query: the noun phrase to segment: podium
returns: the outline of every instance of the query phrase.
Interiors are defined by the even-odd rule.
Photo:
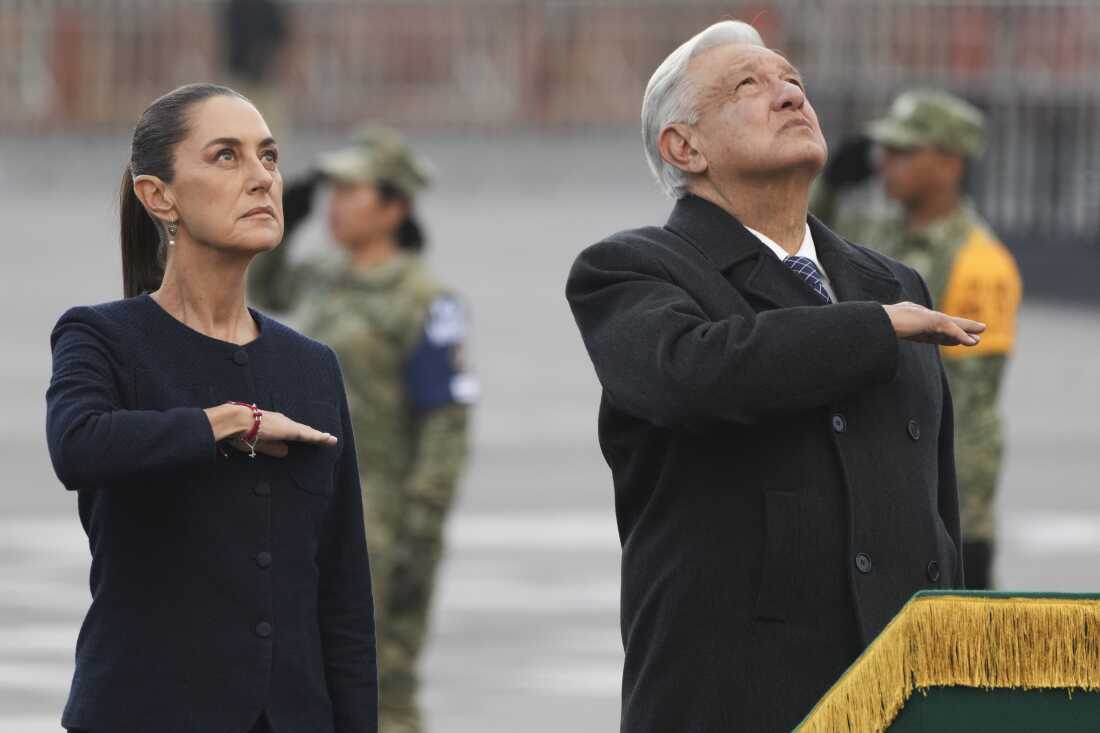
[[[794,733],[993,733],[1097,733],[1100,729],[1100,595],[1023,593],[974,591],[923,591],[915,595],[809,713]]]

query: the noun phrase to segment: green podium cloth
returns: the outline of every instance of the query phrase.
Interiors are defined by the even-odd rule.
[[[957,591],[918,592],[810,712],[795,733],[951,733],[955,731],[970,733],[1092,733],[1100,731],[1100,595]]]

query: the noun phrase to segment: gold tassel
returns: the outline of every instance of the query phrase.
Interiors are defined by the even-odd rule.
[[[820,701],[796,730],[800,733],[876,733],[887,729],[914,691],[941,686],[960,686],[981,688],[1061,688],[1100,691],[1100,598],[1078,598],[919,594],[910,601]]]

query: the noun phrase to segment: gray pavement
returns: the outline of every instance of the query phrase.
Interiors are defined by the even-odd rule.
[[[432,641],[424,664],[425,700],[432,731],[616,731],[622,652],[617,630],[618,552],[609,475],[594,441],[598,388],[562,296],[565,273],[579,248],[618,228],[663,221],[669,206],[649,182],[635,132],[602,131],[564,136],[438,134],[419,141],[438,169],[439,185],[424,201],[423,214],[434,244],[430,260],[472,301],[475,324],[474,358],[485,389],[476,422],[476,456],[449,530],[451,551],[445,562]],[[0,494],[0,733],[55,731],[69,680],[77,628],[87,603],[87,549],[71,497],[61,488],[50,468],[43,437],[43,395],[49,375],[48,330],[66,306],[115,299],[121,290],[113,203],[127,142],[119,137],[0,140],[0,365],[0,462],[5,468]],[[1020,349],[1006,384],[1009,453],[1000,512],[1005,542],[997,567],[1003,587],[1033,590],[1097,590],[1100,585],[1100,446],[1096,428],[1100,399],[1100,308],[1027,300],[1022,315]],[[284,161],[294,171],[334,139],[313,134],[284,143]],[[323,246],[319,225],[309,225],[303,250]]]

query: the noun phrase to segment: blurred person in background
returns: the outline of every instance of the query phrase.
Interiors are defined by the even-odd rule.
[[[62,724],[70,731],[123,733],[282,732],[355,733],[377,731],[377,679],[371,588],[352,424],[337,358],[332,350],[245,306],[246,270],[255,255],[277,246],[283,231],[278,148],[262,116],[248,100],[226,87],[194,83],[153,101],[136,126],[121,189],[121,241],[125,300],[67,310],[52,332],[53,372],[47,395],[47,436],[51,460],[64,487],[77,492],[80,517],[91,547],[91,604],[77,640],[76,666]]]
[[[1014,258],[976,211],[964,190],[968,166],[982,154],[985,146],[983,113],[967,102],[943,91],[921,90],[903,93],[894,101],[887,116],[871,124],[867,134],[856,136],[842,145],[815,187],[811,209],[826,223],[851,240],[871,247],[918,270],[924,277],[939,309],[988,324],[980,345],[970,349],[948,346],[941,348],[955,406],[956,461],[960,498],[964,562],[967,588],[993,588],[992,566],[995,543],[994,503],[1003,459],[1003,428],[998,402],[1007,362],[1014,347],[1017,315],[1023,288]]]
[[[361,131],[350,148],[322,157],[316,173],[288,186],[285,244],[259,259],[250,273],[250,297],[262,308],[294,313],[305,333],[333,347],[341,357],[359,449],[359,465],[374,584],[379,655],[381,729],[387,733],[413,733],[423,730],[417,700],[417,662],[426,637],[437,568],[443,548],[443,529],[467,456],[469,409],[476,395],[476,383],[465,365],[466,316],[459,298],[428,271],[419,255],[426,242],[415,215],[415,199],[428,183],[427,171],[399,135],[392,130],[372,126]],[[290,261],[291,234],[310,212],[314,188],[322,182],[328,190],[328,228],[339,251],[296,263]]]
[[[233,87],[240,90],[254,102],[276,134],[285,135],[285,109],[277,89],[281,52],[286,46],[289,34],[286,8],[276,0],[228,0],[222,8],[219,27],[222,46],[222,57]]]

